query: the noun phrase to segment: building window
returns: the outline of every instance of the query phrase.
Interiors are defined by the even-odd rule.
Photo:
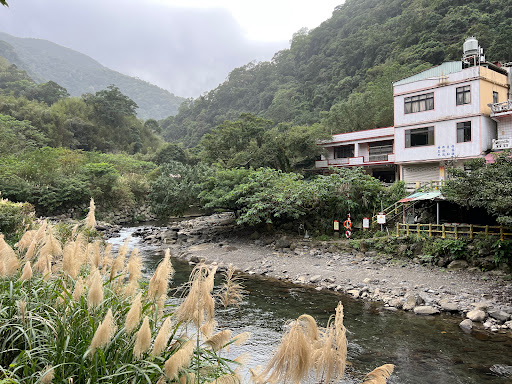
[[[457,87],[456,90],[456,105],[460,105],[469,104],[471,103],[471,92],[469,84],[468,86]]]
[[[347,158],[354,157],[354,148],[351,144],[346,146],[339,146],[334,148],[334,157],[335,159],[342,158]]]
[[[434,92],[415,96],[405,97],[404,102],[404,108],[405,114],[413,113],[418,112],[429,110],[434,110]]]
[[[467,142],[471,141],[471,121],[467,121],[465,122],[461,122],[457,123],[457,143],[460,143]]]
[[[405,133],[405,147],[408,148],[412,147],[423,146],[434,145],[434,127],[428,127],[406,130]]]
[[[499,103],[499,96],[498,92],[494,91],[493,92],[493,104]]]

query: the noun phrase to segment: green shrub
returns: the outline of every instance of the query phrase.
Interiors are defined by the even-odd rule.
[[[28,203],[15,203],[5,199],[0,199],[0,233],[4,234],[6,240],[10,242],[15,242],[20,238],[22,233],[31,225],[34,217],[34,207]]]
[[[464,240],[458,239],[453,239],[447,238],[445,239],[437,239],[430,241],[425,242],[424,253],[433,257],[437,258],[444,257],[448,257],[453,260],[458,259],[465,259],[467,256],[467,244]]]

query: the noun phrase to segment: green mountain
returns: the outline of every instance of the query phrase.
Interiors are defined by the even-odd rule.
[[[159,119],[176,114],[180,105],[185,99],[147,82],[117,72],[103,66],[88,56],[68,48],[66,48],[46,40],[29,38],[18,38],[0,31],[0,56],[4,57],[19,68],[25,70],[31,78],[38,82],[46,82],[51,80],[66,88],[72,96],[79,96],[85,93],[94,93],[103,89],[112,84],[116,85],[121,91],[137,103],[139,107],[137,113],[140,118],[146,119],[150,118]]]
[[[249,112],[274,121],[305,125],[321,122],[328,132],[335,133],[393,125],[392,82],[447,60],[459,60],[462,55],[462,45],[466,37],[476,36],[490,61],[512,61],[512,2],[491,0],[347,0],[344,4],[337,7],[330,18],[311,31],[302,30],[293,35],[290,48],[276,53],[272,61],[246,65],[232,71],[227,80],[217,88],[194,100],[185,102],[176,116],[162,122],[166,139],[181,141],[190,146],[197,144],[202,136],[225,120],[236,120],[241,112]]]

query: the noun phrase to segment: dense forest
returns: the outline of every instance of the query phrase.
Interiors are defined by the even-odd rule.
[[[137,103],[138,107],[137,114],[140,118],[147,119],[151,118],[160,119],[176,114],[180,105],[185,99],[147,82],[117,72],[103,66],[88,56],[46,40],[29,38],[19,38],[0,32],[0,55],[19,68],[25,70],[32,79],[39,83],[53,81],[64,87],[73,96],[79,96],[85,93],[93,93],[101,90],[114,83],[121,91]]]
[[[462,44],[467,36],[476,36],[491,61],[512,61],[511,30],[512,3],[493,0],[454,1],[450,0],[348,0],[334,10],[332,17],[313,30],[301,30],[294,34],[290,48],[276,53],[271,62],[250,63],[232,71],[226,81],[215,89],[194,100],[185,101],[176,116],[167,118],[162,124],[165,139],[179,141],[191,147],[197,144],[203,135],[226,120],[234,120],[242,113],[249,112],[278,123],[289,122],[299,126],[321,123],[330,134],[393,125],[392,82],[447,60],[459,60],[462,54]]]

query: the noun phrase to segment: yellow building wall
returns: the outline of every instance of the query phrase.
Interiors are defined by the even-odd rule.
[[[508,81],[507,76],[484,67],[480,67],[480,82],[479,86],[480,90],[480,112],[489,115],[491,112],[489,105],[493,102],[493,92],[498,92],[498,102],[503,102],[507,101],[508,93]]]

